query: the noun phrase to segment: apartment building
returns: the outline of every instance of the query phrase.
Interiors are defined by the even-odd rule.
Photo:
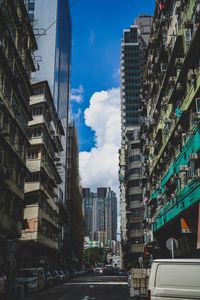
[[[130,28],[123,31],[123,36],[121,44],[121,131],[122,139],[121,148],[119,152],[119,169],[120,191],[121,218],[122,254],[122,259],[126,268],[127,267],[138,265],[143,256],[143,231],[142,222],[143,218],[142,189],[142,182],[143,178],[141,170],[141,150],[140,133],[141,117],[139,111],[141,108],[141,100],[139,96],[142,85],[147,52],[148,42],[150,32],[152,17],[141,15]]]
[[[32,85],[34,94],[30,98],[30,109],[32,116],[32,120],[28,122],[29,132],[29,139],[30,145],[27,154],[26,165],[30,172],[26,179],[24,191],[25,197],[24,219],[28,224],[27,228],[23,231],[21,240],[22,244],[21,251],[21,264],[31,266],[43,264],[49,266],[59,261],[58,257],[62,249],[62,244],[63,240],[62,233],[62,225],[60,213],[63,203],[59,196],[59,186],[61,182],[61,178],[59,174],[59,163],[60,159],[58,153],[62,150],[61,137],[64,133],[63,127],[56,111],[50,89],[47,81],[43,81]]]
[[[200,46],[199,42],[200,36],[200,1],[157,1],[155,11],[150,39],[149,51],[145,77],[144,87],[142,92],[144,120],[142,126],[143,153],[145,174],[148,179],[144,192],[145,221],[144,219],[145,232],[146,256],[151,254],[155,257],[198,257],[200,253],[200,178],[200,137],[199,133],[200,119]],[[172,237],[174,252],[170,251],[169,241]]]
[[[18,261],[19,249],[16,240],[21,236],[21,232],[24,225],[22,215],[24,203],[24,182],[26,174],[29,172],[26,165],[26,152],[29,145],[28,134],[28,123],[31,118],[29,107],[29,98],[32,93],[32,88],[30,82],[30,74],[36,70],[32,56],[37,47],[36,42],[23,1],[19,0],[14,1],[2,0],[0,3],[0,266],[1,270],[6,270],[7,275],[12,274]]]
[[[69,101],[70,79],[71,38],[71,25],[70,6],[68,0],[50,0],[46,1],[36,0],[24,0],[34,32],[38,42],[38,49],[35,54],[38,66],[37,71],[32,77],[32,83],[47,81],[52,94],[53,100],[58,116],[62,123],[65,134],[61,137],[62,147],[62,151],[59,152],[60,162],[59,172],[62,180],[59,191],[60,191],[59,199],[62,199],[63,204],[60,213],[62,220],[62,227],[61,229],[63,238],[62,239],[63,248],[62,251],[64,257],[68,250],[67,240],[68,236],[69,228],[68,229],[70,215],[67,191],[68,170],[67,169],[67,154],[69,115]]]

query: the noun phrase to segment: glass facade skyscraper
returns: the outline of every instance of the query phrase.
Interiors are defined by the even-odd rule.
[[[34,75],[32,81],[33,83],[46,80],[48,81],[54,99],[54,103],[57,110],[58,114],[61,119],[67,116],[68,108],[69,83],[70,65],[71,34],[71,20],[68,0],[50,0],[46,1],[36,0],[25,0],[29,15],[32,22],[38,45],[38,49],[35,54],[35,59],[39,61],[39,69]]]
[[[66,200],[65,186],[66,174],[66,150],[68,121],[69,103],[69,91],[70,69],[71,36],[71,22],[69,4],[68,0],[50,0],[46,1],[36,0],[24,0],[31,20],[38,45],[38,49],[35,54],[35,61],[38,61],[39,67],[37,72],[33,74],[32,83],[34,83],[47,80],[53,96],[54,102],[58,115],[62,122],[64,128],[65,134],[62,142],[64,150],[60,156],[61,158],[61,171],[60,171],[62,179],[61,191],[61,198]]]

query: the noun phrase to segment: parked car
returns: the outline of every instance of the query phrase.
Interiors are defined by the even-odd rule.
[[[57,273],[59,273],[60,281],[60,282],[64,282],[66,278],[65,273],[61,270]]]
[[[101,267],[96,267],[95,270],[95,274],[103,274],[103,268]]]
[[[157,300],[186,299],[200,299],[200,259],[162,259],[153,261],[149,279],[148,300]]]
[[[35,292],[39,291],[43,289],[45,284],[45,277],[44,273],[43,268],[22,268],[24,269],[20,269],[16,276],[15,282],[21,284],[23,284],[27,292]]]
[[[0,272],[0,295],[4,294],[5,293],[5,289],[6,281],[7,280],[6,275],[2,272]]]
[[[60,283],[60,276],[57,270],[55,270],[51,272],[53,279],[53,283],[55,284]]]
[[[45,273],[45,286],[48,287],[52,286],[54,282],[53,277],[51,273],[51,271],[50,273],[49,271]]]
[[[65,275],[65,279],[68,280],[70,279],[70,275],[68,271],[69,270],[65,270],[64,273]]]

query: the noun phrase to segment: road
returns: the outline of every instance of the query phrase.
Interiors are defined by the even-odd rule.
[[[47,290],[43,291],[39,293],[26,296],[25,300],[123,300],[128,300],[133,299],[129,297],[129,291],[127,283],[127,277],[102,276],[86,276],[70,280],[70,281],[51,288]]]

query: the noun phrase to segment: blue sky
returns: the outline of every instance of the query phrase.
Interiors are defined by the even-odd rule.
[[[73,113],[76,114],[79,110],[79,122],[77,122],[79,137],[79,145],[81,151],[89,151],[94,145],[94,131],[84,124],[84,111],[89,105],[89,100],[94,92],[105,90],[119,86],[120,45],[123,28],[129,28],[135,18],[141,14],[153,14],[154,8],[154,0],[100,0],[77,0],[71,6],[72,28],[72,36],[71,87],[76,89],[82,84],[84,91],[82,94],[83,100],[82,104],[73,102]]]

